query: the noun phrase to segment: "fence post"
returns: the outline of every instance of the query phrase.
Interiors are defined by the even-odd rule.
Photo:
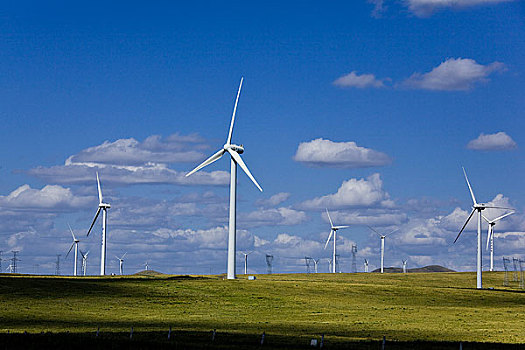
[[[131,340],[133,336],[133,327],[132,325],[130,332],[130,337],[129,335],[130,339]]]
[[[263,332],[261,339],[261,340],[260,344],[263,345],[264,344],[265,336],[265,332]]]
[[[212,333],[212,343],[215,339],[216,333],[216,329],[214,329]]]
[[[171,336],[171,325],[169,328],[168,336],[168,340],[170,340]]]

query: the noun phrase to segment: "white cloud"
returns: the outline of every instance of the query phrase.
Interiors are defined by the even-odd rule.
[[[493,134],[485,134],[481,133],[478,138],[470,141],[467,145],[467,149],[478,150],[509,150],[517,148],[516,142],[508,135],[504,132],[498,132]]]
[[[253,227],[262,226],[296,225],[305,222],[307,218],[306,214],[302,211],[296,210],[290,208],[280,207],[281,208],[263,209],[258,210],[248,213],[238,213],[238,220],[241,225]]]
[[[405,4],[409,9],[412,12],[417,16],[421,17],[425,17],[429,16],[435,12],[441,10],[448,8],[451,9],[464,9],[470,7],[497,4],[507,2],[511,2],[515,0],[405,0]]]
[[[352,72],[337,79],[332,83],[335,85],[341,87],[367,88],[372,87],[376,88],[380,88],[385,86],[383,81],[378,79],[372,74],[367,74],[357,75],[356,71],[352,71]]]
[[[354,209],[345,211],[341,210],[330,212],[331,217],[336,225],[361,225],[382,226],[380,227],[395,225],[400,225],[404,223],[408,220],[407,214],[397,210],[379,209]],[[328,219],[324,212],[323,217],[327,223]]]
[[[378,207],[393,208],[394,203],[390,198],[389,194],[382,189],[382,181],[379,174],[375,173],[364,179],[358,179],[354,178],[344,181],[336,193],[323,196],[308,200],[300,204],[300,207],[312,210],[328,208],[332,208],[336,209],[352,207]]]
[[[260,199],[255,202],[256,206],[267,207],[273,207],[278,205],[289,199],[289,198],[291,194],[287,192],[280,192],[266,199]]]
[[[410,77],[404,81],[401,85],[409,88],[431,90],[451,91],[460,90],[471,90],[475,84],[488,81],[488,76],[494,72],[504,70],[504,65],[498,61],[487,65],[482,65],[471,59],[456,58],[449,58],[431,71],[423,74],[419,73],[415,73]]]
[[[41,210],[69,210],[84,207],[95,197],[80,197],[73,194],[69,188],[65,188],[57,185],[48,185],[40,189],[32,189],[28,184],[21,186],[6,196],[0,196],[0,207],[5,208],[30,211]]]
[[[88,148],[67,158],[63,166],[39,167],[30,169],[27,173],[49,183],[62,184],[91,184],[94,180],[95,172],[99,171],[104,182],[121,185],[142,184],[210,185],[227,185],[230,177],[226,171],[198,172],[189,177],[185,177],[186,173],[168,168],[168,163],[192,162],[196,164],[206,156],[197,151],[206,147],[198,136],[194,135],[184,136],[174,134],[164,139],[157,135],[150,136],[141,143],[132,138],[128,139],[122,139],[112,142],[106,141],[100,145]],[[188,172],[192,167],[188,165]]]
[[[345,168],[362,168],[380,166],[386,165],[391,163],[391,159],[386,154],[370,149],[358,146],[355,142],[335,142],[321,138],[306,142],[301,142],[298,147],[294,159],[307,165],[317,167],[324,167],[322,166]]]

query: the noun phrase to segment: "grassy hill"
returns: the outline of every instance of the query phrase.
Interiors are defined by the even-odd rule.
[[[264,330],[270,339],[294,337],[303,341],[325,334],[327,343],[340,344],[350,341],[380,340],[384,335],[388,340],[405,341],[466,341],[525,344],[525,293],[516,286],[502,288],[503,272],[485,272],[483,285],[495,289],[475,290],[476,273],[358,274],[291,274],[257,275],[257,280],[249,281],[242,276],[234,281],[223,280],[221,276],[178,276],[162,275],[155,277],[134,276],[94,277],[50,277],[0,276],[0,333],[15,332],[64,332],[92,334],[99,327],[102,332],[128,332],[133,325],[136,332],[166,332],[170,325],[174,332],[194,332],[208,336],[211,329],[217,329],[218,334],[259,337]]]
[[[428,273],[433,272],[455,272],[455,271],[444,267],[439,265],[430,265],[424,267],[407,269],[407,273],[420,273],[424,272]],[[402,268],[394,267],[386,267],[388,268],[384,268],[384,272],[389,273],[402,273],[403,269]],[[374,270],[371,272],[380,272],[380,268]]]

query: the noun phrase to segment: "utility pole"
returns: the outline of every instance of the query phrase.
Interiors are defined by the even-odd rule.
[[[55,275],[60,275],[60,258],[61,254],[57,254],[56,256],[57,256],[55,272]]]
[[[357,254],[357,245],[352,244],[352,272],[357,274],[356,252]]]
[[[13,255],[12,262],[12,267],[13,273],[17,273],[17,262],[20,261],[17,257],[17,253],[18,255],[19,251],[12,251]]]

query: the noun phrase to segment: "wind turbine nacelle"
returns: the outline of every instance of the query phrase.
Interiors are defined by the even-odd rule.
[[[239,145],[231,144],[230,143],[229,148],[235,151],[239,154],[242,154],[244,152],[244,148],[243,145]]]
[[[100,203],[99,206],[101,208],[111,208],[111,205],[106,203]]]

